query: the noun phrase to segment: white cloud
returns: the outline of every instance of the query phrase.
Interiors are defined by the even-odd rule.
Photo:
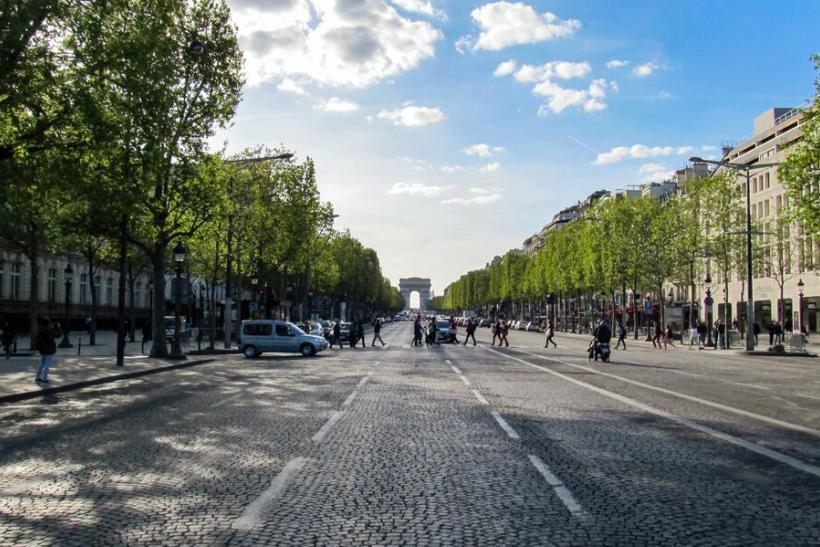
[[[463,150],[467,155],[483,157],[491,157],[495,153],[500,153],[506,150],[502,147],[498,146],[491,146],[485,143],[480,143],[467,147]]]
[[[628,66],[631,62],[630,60],[626,60],[612,59],[605,64],[608,69],[614,69],[623,67]]]
[[[614,83],[601,79],[597,79],[592,81],[588,89],[577,89],[565,88],[551,81],[544,81],[533,88],[533,93],[546,97],[546,103],[539,108],[539,114],[544,115],[550,112],[559,113],[569,107],[578,107],[587,112],[599,111],[608,108],[604,101],[607,91],[607,87],[612,87]]]
[[[331,97],[330,99],[321,102],[314,106],[315,109],[334,113],[349,113],[354,112],[360,109],[360,107],[357,103],[341,99],[337,97]]]
[[[286,92],[293,93],[299,95],[308,95],[307,91],[299,84],[293,80],[289,78],[285,78],[277,85],[277,89],[281,91]]]
[[[562,20],[552,13],[548,12],[539,14],[532,6],[519,2],[500,1],[484,5],[472,11],[471,16],[480,30],[480,34],[476,40],[466,37],[459,38],[465,47],[469,42],[473,50],[485,50],[496,51],[511,46],[523,44],[531,44],[571,36],[581,27],[580,21],[572,19]]]
[[[471,35],[464,35],[466,36],[461,36],[455,41],[454,46],[458,53],[463,55],[465,54],[474,47],[475,43],[474,37]]]
[[[489,173],[499,171],[501,168],[501,164],[498,162],[492,162],[483,166],[479,169],[481,173]]]
[[[329,0],[233,0],[232,16],[239,30],[239,38],[246,57],[246,74],[249,85],[256,85],[271,79],[290,78],[297,82],[339,87],[367,87],[412,69],[435,54],[435,44],[443,35],[427,21],[416,21],[401,15],[384,0],[337,1]],[[412,2],[424,6],[426,1]]]
[[[448,174],[452,174],[464,171],[466,170],[466,167],[465,167],[461,165],[453,165],[451,166],[443,166],[441,167],[441,171]]]
[[[539,82],[555,78],[564,79],[578,78],[587,76],[591,71],[591,65],[587,62],[581,62],[551,61],[539,66],[524,64],[515,74],[515,79],[522,83],[526,83]]]
[[[599,165],[615,163],[628,158],[640,159],[664,156],[689,154],[694,151],[694,147],[690,146],[672,147],[674,146],[660,146],[650,147],[640,144],[636,144],[629,147],[625,146],[614,147],[610,151],[598,154],[594,163]]]
[[[443,204],[456,204],[460,205],[483,204],[494,203],[502,198],[502,196],[499,189],[487,189],[478,187],[474,187],[469,190],[471,197],[461,197],[448,199],[441,202]]]
[[[505,76],[511,74],[515,71],[517,67],[517,63],[514,59],[510,59],[498,65],[498,66],[494,72],[494,77],[500,77]]]
[[[446,13],[435,8],[430,0],[391,0],[395,5],[406,11],[420,14],[446,21],[447,17]]]
[[[650,62],[636,66],[632,71],[632,74],[636,77],[640,78],[647,77],[651,75],[658,70],[664,68],[663,66],[658,64],[654,62]]]
[[[705,152],[717,151],[718,149],[718,147],[709,145],[705,145],[701,147],[701,150]]]
[[[642,175],[641,180],[643,182],[658,182],[671,179],[675,174],[675,170],[657,163],[649,163],[645,164],[642,164],[639,169],[639,174]]]
[[[427,197],[437,196],[453,187],[451,186],[442,186],[428,185],[421,183],[395,183],[388,193],[395,195],[401,195],[405,194],[410,195],[419,195]]]
[[[416,106],[411,104],[407,104],[401,108],[390,111],[384,110],[378,114],[378,118],[388,120],[397,126],[418,127],[441,122],[445,120],[446,116],[440,109],[431,107]]]

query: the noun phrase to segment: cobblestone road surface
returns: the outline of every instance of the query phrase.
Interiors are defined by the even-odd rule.
[[[488,348],[489,332],[481,330],[477,347],[410,348],[411,326],[399,323],[383,329],[386,347],[326,352],[314,359],[267,355],[251,362],[235,355],[212,364],[33,402],[0,406],[0,545],[19,545],[818,545],[820,541],[820,379],[817,360],[747,359],[729,353],[616,351],[612,364],[586,363],[583,340],[558,335],[559,349],[544,350],[536,333],[512,333],[510,349]]]

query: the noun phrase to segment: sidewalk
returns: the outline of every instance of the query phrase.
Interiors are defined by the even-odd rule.
[[[141,353],[142,342],[127,343],[124,367],[116,367],[116,335],[111,331],[97,333],[98,346],[87,346],[88,334],[72,336],[73,348],[59,348],[49,374],[49,384],[38,385],[34,380],[40,361],[39,354],[28,350],[28,337],[18,337],[18,352],[32,354],[23,356],[14,356],[9,359],[0,356],[0,403],[7,402],[9,398],[30,398],[38,392],[45,394],[54,391],[71,390],[76,383],[78,388],[89,382],[103,383],[103,379],[121,375],[138,376],[168,367],[176,367],[181,364],[185,366],[206,362],[210,360],[191,356],[185,361],[175,361],[151,358]],[[77,356],[77,338],[82,338],[81,356]],[[188,346],[187,350],[194,350],[196,346]],[[149,350],[149,343],[145,344],[145,351]]]

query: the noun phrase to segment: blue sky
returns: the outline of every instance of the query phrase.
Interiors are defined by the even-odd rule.
[[[813,95],[814,70],[809,55],[820,50],[817,28],[820,21],[820,1],[589,1],[469,2],[450,0],[230,0],[246,57],[247,86],[234,125],[217,133],[212,145],[234,152],[253,145],[282,145],[316,160],[322,197],[335,203],[339,225],[379,252],[384,272],[395,284],[401,276],[431,277],[438,294],[452,280],[522,242],[560,210],[599,188],[611,189],[662,178],[692,154],[715,155],[720,144],[750,136],[754,116],[773,106],[794,106]]]

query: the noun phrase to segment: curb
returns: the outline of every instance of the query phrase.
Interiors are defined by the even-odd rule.
[[[104,384],[149,375],[196,366],[212,362],[215,359],[199,359],[155,368],[102,377],[90,380],[63,385],[55,387],[36,390],[12,394],[13,395],[0,396],[0,405],[6,403],[22,401],[59,393],[73,391],[92,386]]]

